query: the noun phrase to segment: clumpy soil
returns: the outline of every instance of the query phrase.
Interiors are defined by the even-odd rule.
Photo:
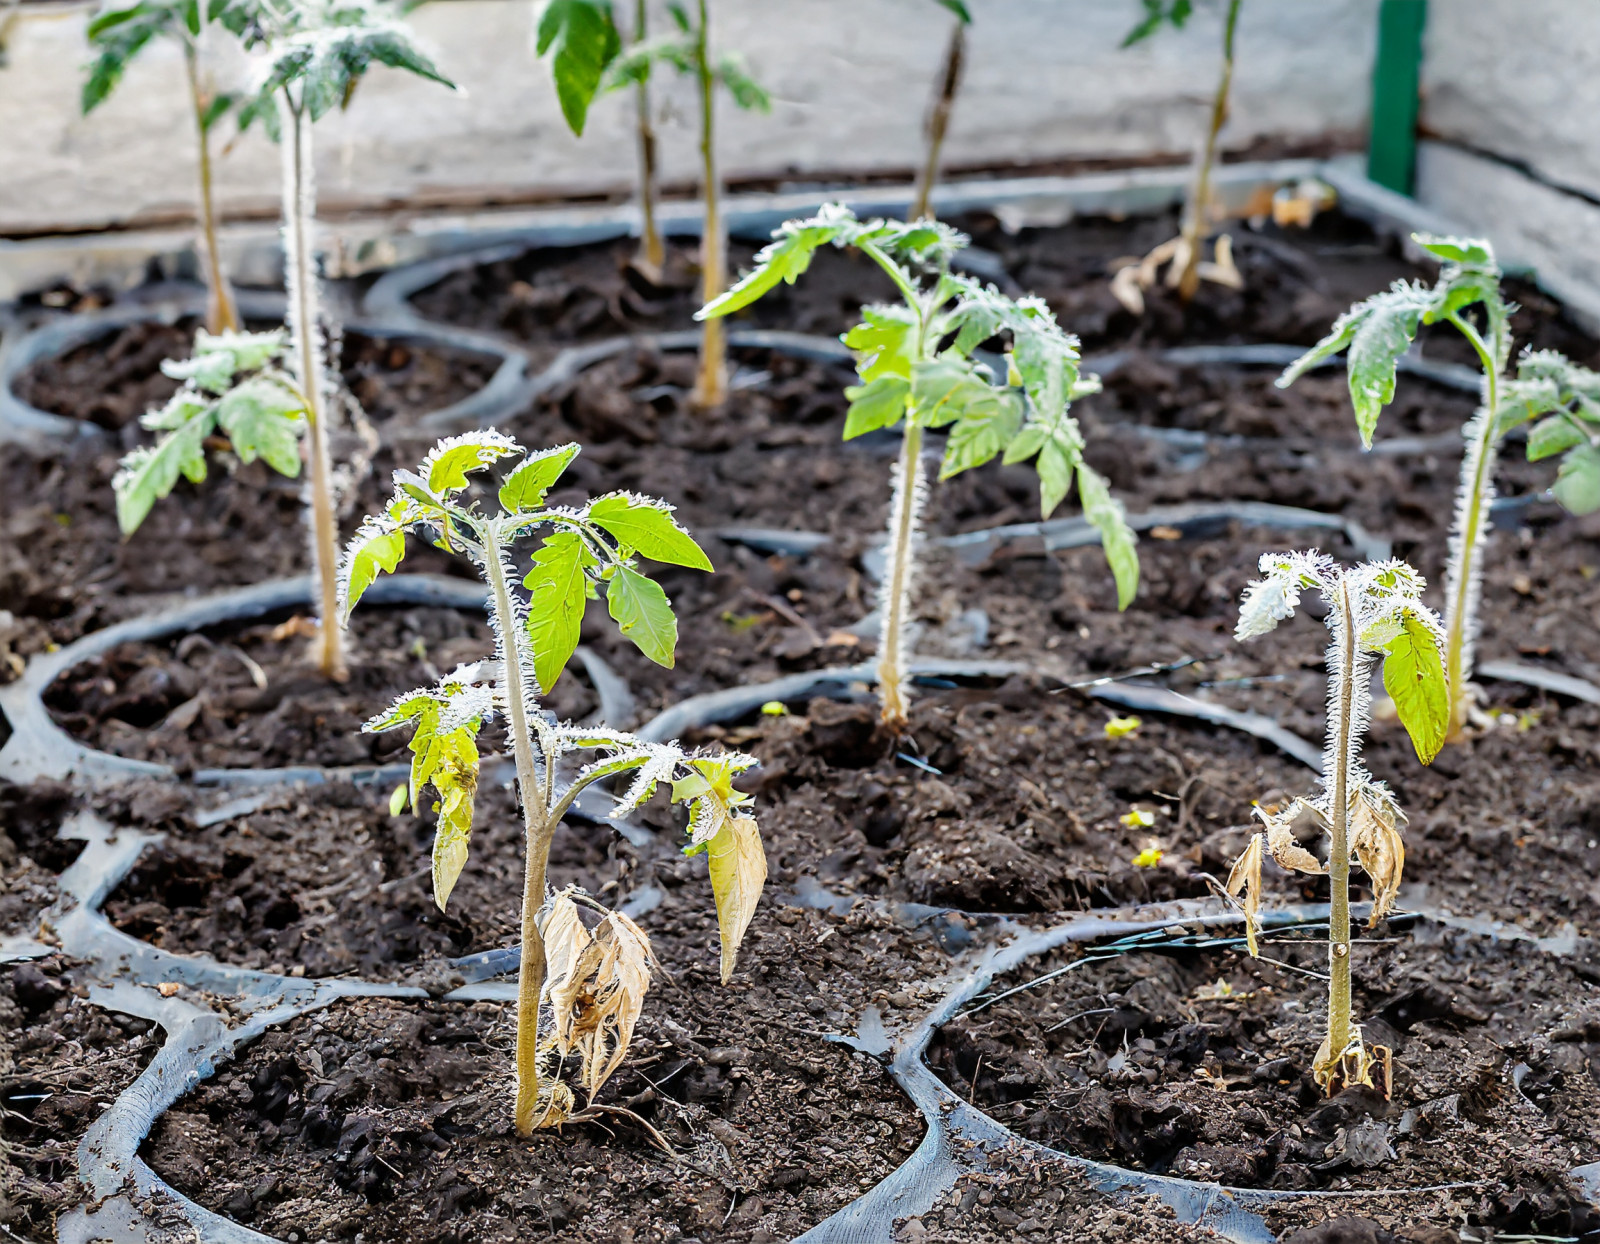
[[[717,985],[714,913],[703,864],[680,855],[681,825],[658,803],[640,811],[632,838],[576,820],[557,836],[551,874],[637,913],[665,967],[647,998],[635,1050],[600,1098],[644,1114],[688,1160],[676,1169],[624,1118],[518,1144],[509,1133],[511,1014],[501,1001],[444,1002],[461,977],[447,959],[515,941],[523,846],[503,766],[485,771],[471,856],[446,913],[433,904],[427,869],[432,815],[389,817],[386,790],[337,786],[276,791],[212,824],[179,787],[133,789],[96,805],[115,822],[164,833],[105,905],[117,927],[166,948],[266,969],[419,983],[432,1000],[346,1002],[273,1031],[168,1113],[145,1149],[156,1170],[203,1204],[281,1238],[431,1241],[524,1238],[767,1240],[792,1238],[884,1176],[920,1141],[923,1125],[876,1062],[821,1039],[878,1006],[891,1032],[935,1004],[943,977],[994,939],[999,912],[1037,926],[1061,911],[1208,895],[1248,838],[1252,804],[1313,791],[1313,773],[1251,738],[1153,715],[1120,739],[1104,729],[1121,710],[1063,686],[1163,664],[1158,683],[1276,717],[1312,741],[1322,733],[1325,634],[1309,614],[1246,646],[1232,641],[1235,604],[1263,549],[1320,546],[1349,560],[1356,552],[1334,532],[1271,531],[1221,519],[1154,530],[1141,542],[1141,596],[1119,614],[1098,548],[965,562],[929,543],[917,595],[920,652],[1019,661],[1024,674],[919,684],[909,737],[892,747],[875,733],[872,701],[811,700],[695,733],[686,742],[746,749],[772,876],[730,987]],[[1326,1104],[1304,1089],[1318,1011],[1317,982],[1222,947],[1085,964],[948,1026],[932,1055],[954,1090],[1029,1137],[1144,1169],[1297,1190],[1429,1185],[1483,1177],[1481,1153],[1505,1154],[1486,1186],[1415,1200],[1296,1201],[1268,1221],[1299,1244],[1394,1240],[1442,1244],[1462,1225],[1563,1236],[1591,1230],[1563,1172],[1597,1156],[1596,873],[1600,866],[1600,708],[1485,680],[1481,730],[1422,770],[1397,725],[1379,712],[1366,759],[1410,813],[1406,907],[1458,919],[1499,919],[1544,942],[1492,941],[1435,918],[1378,930],[1358,951],[1358,1010],[1398,1059],[1393,1103],[1354,1094]],[[882,526],[894,437],[838,442],[848,368],[739,351],[740,388],[719,417],[687,412],[693,358],[638,349],[589,371],[506,424],[525,444],[584,443],[557,501],[624,487],[667,498],[708,547],[718,574],[654,568],[683,619],[676,669],[651,666],[594,609],[583,639],[631,684],[641,718],[688,694],[870,656],[873,585],[860,555]],[[1175,367],[1137,356],[1078,408],[1097,464],[1131,510],[1233,497],[1340,512],[1384,537],[1438,584],[1460,451],[1360,456],[1341,373],[1312,374],[1284,393],[1267,370]],[[399,691],[489,649],[475,614],[362,607],[356,633],[382,682],[304,697],[299,636],[271,637],[287,615],[124,651],[58,682],[83,737],[185,765],[403,759],[404,733],[375,742],[353,728]],[[3,462],[8,490],[32,498],[0,574],[12,650],[26,654],[147,606],[156,594],[303,570],[296,490],[239,472],[178,493],[119,549],[106,484],[115,454],[106,446]],[[1261,296],[1208,289],[1184,322],[1157,304],[1144,326],[1094,316],[1111,259],[1164,239],[1169,221],[974,235],[1097,349],[1208,340],[1313,340],[1346,302],[1412,270],[1336,219],[1310,234],[1241,241],[1239,261]],[[1595,680],[1600,519],[1573,519],[1539,498],[1551,474],[1512,446],[1497,475],[1506,506],[1487,556],[1481,659],[1519,659]],[[896,1230],[898,1239],[1190,1240],[1159,1205],[1110,1205],[1073,1175],[1017,1149]],[[601,247],[497,275],[478,273],[454,306],[542,351],[631,326],[680,327],[691,292],[644,317],[617,248]],[[1037,517],[1033,474],[995,464],[933,488],[927,524],[934,537]],[[848,256],[829,254],[776,304],[773,323],[834,333],[871,287]],[[1378,435],[1441,438],[1467,418],[1472,397],[1406,377]],[[731,525],[818,529],[835,541],[807,557],[771,556],[711,533]],[[1548,303],[1520,292],[1519,337],[1593,359]],[[382,450],[348,496],[347,529],[425,445]],[[1320,883],[1267,868],[1268,906],[1325,899]],[[572,672],[552,707],[575,718],[594,710],[593,690]],[[580,311],[589,287],[616,277],[620,310]],[[1315,971],[1319,947],[1276,945],[1265,953]],[[996,989],[1078,961],[1063,954],[1029,963]],[[419,549],[406,569],[469,571]],[[44,850],[49,833],[14,829],[21,854]],[[250,655],[268,680],[264,697],[232,648]],[[1425,354],[1460,361],[1446,337],[1429,337]],[[528,314],[498,325],[513,292]],[[1317,1227],[1346,1211],[1370,1222]]]
[[[331,683],[306,658],[316,625],[302,613],[181,635],[169,641],[129,642],[67,671],[46,689],[45,701],[57,723],[96,747],[135,759],[172,764],[187,772],[196,768],[380,764],[407,756],[405,731],[362,734],[359,727],[402,693],[433,682],[461,664],[480,660],[492,651],[492,639],[484,615],[442,608],[369,606],[354,615],[348,633],[349,680]]]
[[[56,358],[41,360],[22,373],[15,386],[15,395],[39,409],[119,433],[124,449],[146,442],[150,435],[137,426],[139,417],[168,400],[180,384],[160,371],[163,360],[187,358],[192,350],[197,320],[185,319],[174,324],[142,322],[122,327]],[[381,422],[406,414],[441,409],[465,398],[485,385],[499,363],[491,356],[383,339],[352,331],[342,335],[338,366],[345,386],[371,420]]]

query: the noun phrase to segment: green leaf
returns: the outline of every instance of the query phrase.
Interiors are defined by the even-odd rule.
[[[1498,268],[1492,247],[1488,241],[1480,239],[1467,239],[1419,234],[1412,234],[1413,240],[1424,249],[1442,260],[1460,265],[1464,268],[1498,272]]]
[[[1158,30],[1163,23],[1169,24],[1176,29],[1182,29],[1192,12],[1192,0],[1142,0],[1145,15],[1125,36],[1120,47],[1126,48],[1140,42]]]
[[[1020,396],[1009,390],[987,386],[988,396],[969,403],[950,432],[939,476],[940,480],[946,480],[961,472],[989,462],[1013,441],[1021,425],[1022,407]]]
[[[880,376],[864,386],[849,386],[843,392],[850,403],[842,439],[848,440],[872,431],[894,426],[904,415],[911,388],[909,381],[898,376]]]
[[[1086,464],[1080,462],[1077,469],[1078,488],[1085,517],[1100,531],[1104,554],[1116,582],[1119,610],[1125,610],[1136,595],[1139,578],[1139,563],[1136,549],[1137,537],[1127,523],[1120,503],[1113,498],[1106,481]]]
[[[1028,460],[1040,453],[1049,437],[1048,431],[1042,424],[1030,423],[1020,431],[1007,447],[1002,461],[1004,465],[1014,465]]]
[[[971,406],[987,402],[995,389],[978,375],[971,361],[946,354],[935,359],[913,363],[911,393],[913,417],[920,426],[939,427],[955,421]]]
[[[258,376],[239,385],[222,396],[217,407],[217,419],[242,462],[248,463],[259,457],[280,474],[297,478],[301,467],[300,436],[306,426],[303,405],[298,397],[275,381]]]
[[[517,513],[540,509],[546,494],[580,452],[582,447],[575,443],[568,444],[531,454],[507,476],[499,492],[500,503],[508,512]]]
[[[972,20],[971,14],[963,0],[936,0],[934,1],[951,12],[964,24],[970,24]]]
[[[1527,461],[1538,461],[1564,452],[1578,445],[1588,443],[1588,436],[1567,417],[1560,415],[1544,419],[1530,429],[1526,449]]]
[[[397,29],[375,32],[364,40],[362,51],[385,66],[404,70],[455,90],[456,84],[442,73],[435,65],[414,43],[407,32]]]
[[[492,464],[500,458],[519,452],[519,448],[514,441],[493,429],[486,429],[480,432],[462,434],[439,442],[424,460],[422,474],[428,490],[440,497],[468,487],[467,473]]]
[[[1572,514],[1585,515],[1600,509],[1600,450],[1590,444],[1573,449],[1562,462],[1553,491],[1558,502]]]
[[[124,535],[131,535],[144,520],[155,501],[170,494],[180,475],[197,484],[205,479],[206,471],[203,443],[215,424],[214,407],[204,406],[186,423],[172,431],[154,447],[136,450],[124,458],[112,482],[119,526]]]
[[[1080,455],[1068,445],[1053,437],[1047,440],[1039,452],[1035,467],[1040,480],[1041,517],[1047,519],[1064,500],[1071,490]]]
[[[574,134],[581,135],[585,126],[588,109],[598,89],[607,66],[621,49],[621,41],[613,20],[610,4],[600,0],[550,0],[540,17],[537,32],[536,54],[541,57],[553,51],[551,66],[556,89],[563,115]]]
[[[578,644],[589,593],[587,570],[599,564],[581,536],[572,532],[558,532],[546,538],[541,548],[533,554],[534,567],[523,582],[531,591],[528,614],[529,637],[534,651],[535,673],[542,691],[549,694]]]
[[[756,266],[724,293],[700,309],[693,318],[703,320],[728,315],[754,302],[782,282],[793,284],[809,265],[816,250],[856,224],[854,217],[846,212],[825,212],[811,219],[785,222],[775,234],[775,239],[754,257]]]
[[[731,94],[737,107],[743,110],[769,113],[771,106],[771,95],[748,74],[743,58],[736,53],[726,53],[720,58],[714,76]]]
[[[862,307],[863,322],[850,329],[842,339],[846,346],[857,352],[856,370],[861,380],[868,385],[881,377],[892,376],[909,380],[917,330],[917,316],[911,308],[901,305]]]
[[[605,584],[609,613],[619,625],[621,633],[635,644],[645,656],[659,665],[673,668],[677,633],[677,622],[663,589],[652,580],[623,565],[616,565],[613,575]]]
[[[712,563],[688,532],[680,526],[672,516],[671,508],[664,503],[622,494],[611,494],[591,502],[588,512],[589,519],[617,539],[625,553],[634,552],[657,561],[708,571],[713,571]]]
[[[1429,765],[1443,746],[1450,723],[1450,697],[1448,683],[1433,630],[1423,622],[1414,609],[1405,608],[1400,611],[1398,632],[1388,645],[1383,665],[1384,685],[1422,763]]]
[[[352,610],[380,573],[393,573],[405,554],[405,534],[402,529],[384,523],[380,520],[368,520],[347,546],[341,568],[341,597],[343,604],[343,618],[347,620]]]

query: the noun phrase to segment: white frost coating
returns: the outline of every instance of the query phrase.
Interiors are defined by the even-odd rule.
[[[1497,494],[1493,478],[1499,443],[1482,435],[1489,413],[1485,405],[1462,430],[1466,445],[1449,542],[1449,558],[1445,580],[1448,592],[1445,628],[1456,631],[1458,607],[1461,651],[1460,668],[1463,679],[1469,679],[1474,668],[1484,552],[1488,542],[1491,506]],[[1471,523],[1473,481],[1481,475],[1483,482],[1475,523]],[[1462,582],[1463,566],[1470,565],[1463,591],[1457,589]],[[1452,687],[1452,694],[1459,695],[1459,690]]]
[[[928,489],[919,452],[909,460],[909,473],[904,453],[894,466],[889,531],[882,591],[879,602],[881,621],[878,669],[881,695],[886,711],[892,704],[903,714],[906,701],[907,667],[901,647],[907,625],[917,558],[922,541],[921,517]]]

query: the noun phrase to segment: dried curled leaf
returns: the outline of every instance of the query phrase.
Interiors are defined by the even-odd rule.
[[[1237,897],[1243,890],[1242,908],[1245,916],[1247,946],[1252,958],[1258,954],[1257,933],[1261,888],[1261,869],[1266,836],[1258,833],[1253,835],[1244,851],[1234,863],[1227,882],[1227,892]]]
[[[1331,1050],[1330,1037],[1325,1035],[1312,1064],[1313,1078],[1328,1097],[1357,1084],[1374,1087],[1373,1071],[1375,1067],[1384,1073],[1384,1095],[1389,1096],[1387,1067],[1388,1051],[1385,1047],[1374,1047],[1377,1057],[1367,1051],[1358,1025],[1352,1027],[1352,1038],[1349,1045],[1336,1056]]]
[[[1399,826],[1404,824],[1404,816],[1386,789],[1374,784],[1363,787],[1351,805],[1351,847],[1373,884],[1374,898],[1369,927],[1393,910],[1397,900],[1405,858],[1405,849]]]
[[[1326,829],[1326,818],[1318,808],[1303,799],[1297,798],[1286,809],[1273,813],[1257,806],[1255,813],[1265,826],[1268,848],[1275,862],[1285,869],[1310,874],[1320,874],[1326,871],[1322,864],[1300,844],[1293,831],[1295,825],[1308,817],[1314,817],[1321,828]]]
[[[625,1058],[648,989],[654,957],[646,935],[627,915],[610,910],[591,934],[582,924],[574,896],[578,892],[570,888],[551,897],[540,916],[540,926],[545,939],[548,965],[544,996],[553,1017],[552,1045],[564,1057],[576,1048],[582,1060],[580,1084],[592,1098]]]

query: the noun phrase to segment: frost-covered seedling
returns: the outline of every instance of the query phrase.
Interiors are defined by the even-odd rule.
[[[1170,264],[1165,281],[1186,303],[1194,297],[1202,278],[1237,290],[1244,283],[1233,261],[1231,237],[1223,233],[1216,241],[1212,262],[1201,259],[1209,227],[1212,173],[1216,158],[1218,134],[1227,119],[1234,66],[1234,43],[1241,0],[1226,0],[1221,74],[1211,105],[1208,127],[1195,162],[1194,173],[1185,202],[1179,237],[1155,247],[1143,260],[1119,269],[1111,284],[1112,293],[1135,315],[1145,312],[1144,291],[1155,285],[1161,266]],[[1192,0],[1142,0],[1145,15],[1123,40],[1124,49],[1147,38],[1165,24],[1181,30],[1193,12]]]
[[[727,289],[727,236],[720,209],[721,184],[716,154],[715,105],[718,87],[725,88],[738,108],[763,112],[770,110],[770,96],[748,73],[743,58],[732,52],[712,54],[707,0],[697,0],[694,18],[682,3],[668,3],[668,12],[676,30],[657,39],[640,38],[609,65],[602,89],[647,85],[654,65],[664,65],[695,79],[699,105],[703,208],[701,263],[702,301],[709,303]],[[727,398],[728,384],[724,326],[714,320],[704,324],[693,404],[704,409],[719,407]],[[641,116],[647,120],[648,101],[641,95]],[[642,30],[643,10],[641,5],[638,21]],[[641,137],[641,159],[645,150]]]
[[[1328,704],[1321,793],[1315,799],[1295,799],[1286,809],[1256,809],[1265,831],[1254,835],[1229,876],[1228,891],[1243,894],[1250,953],[1257,954],[1256,927],[1263,857],[1269,853],[1281,867],[1304,873],[1329,875],[1330,886],[1328,1031],[1313,1063],[1313,1075],[1329,1094],[1353,1083],[1372,1084],[1373,1057],[1364,1046],[1351,1012],[1350,859],[1352,850],[1374,887],[1371,924],[1394,909],[1404,861],[1403,814],[1385,785],[1371,778],[1359,761],[1362,738],[1369,723],[1371,661],[1382,655],[1384,684],[1422,762],[1430,763],[1444,742],[1449,716],[1448,684],[1441,658],[1444,635],[1437,617],[1421,603],[1424,580],[1404,562],[1388,561],[1346,568],[1314,551],[1264,555],[1260,562],[1261,579],[1250,584],[1243,596],[1235,638],[1242,641],[1264,634],[1295,612],[1304,589],[1316,589],[1326,601],[1331,642],[1326,654]],[[1330,841],[1326,865],[1302,845],[1294,830],[1303,826],[1326,833]]]
[[[1346,350],[1350,396],[1363,446],[1369,448],[1382,409],[1394,399],[1398,362],[1423,324],[1451,323],[1471,344],[1483,368],[1482,405],[1462,430],[1466,443],[1457,492],[1446,579],[1446,671],[1454,693],[1448,737],[1458,738],[1474,703],[1471,684],[1484,551],[1489,534],[1494,470],[1500,444],[1508,431],[1534,420],[1525,451],[1530,461],[1564,454],[1553,489],[1556,499],[1573,514],[1586,514],[1600,508],[1600,376],[1551,350],[1525,353],[1514,377],[1505,374],[1511,350],[1510,315],[1515,308],[1502,297],[1499,268],[1488,241],[1415,235],[1413,240],[1442,261],[1435,285],[1402,281],[1356,305],[1338,319],[1327,336],[1286,370],[1277,384],[1285,388],[1307,370]],[[1476,305],[1480,322],[1475,324],[1464,314]]]
[[[570,890],[546,896],[546,870],[553,833],[579,796],[593,784],[627,773],[633,777],[611,814],[620,819],[647,800],[662,782],[691,810],[688,853],[706,853],[716,902],[726,983],[767,874],[759,830],[733,780],[756,761],[739,753],[701,755],[606,728],[562,725],[540,707],[536,696],[552,687],[575,649],[588,601],[604,593],[611,617],[648,658],[671,666],[678,626],[662,588],[637,571],[638,556],[710,571],[710,562],[662,501],[616,492],[577,506],[548,506],[545,497],[580,450],[575,443],[526,455],[512,439],[490,430],[441,441],[416,472],[396,471],[396,494],[383,514],[369,518],[349,545],[339,576],[344,619],[377,577],[400,564],[408,531],[473,560],[488,585],[490,617],[498,643],[494,663],[461,668],[435,686],[406,694],[364,726],[370,732],[412,726],[410,783],[393,805],[396,813],[430,784],[438,795],[432,870],[436,901],[443,910],[467,859],[478,779],[477,733],[491,715],[503,715],[513,752],[527,843],[517,1023],[515,1123],[519,1133],[594,1116],[593,1096],[621,1061],[649,984],[649,941],[630,919]],[[580,1083],[589,1100],[582,1109],[552,1069],[574,1050],[582,1056]],[[511,461],[487,510],[471,495],[474,473]],[[543,532],[520,595],[512,586],[515,544]],[[562,777],[566,758],[585,751],[594,756],[569,779]],[[579,919],[580,904],[603,915],[592,931]],[[551,1011],[551,1035],[540,1038],[540,1002]]]
[[[157,36],[175,39],[182,47],[189,101],[198,143],[198,213],[201,230],[201,256],[208,284],[206,326],[213,334],[241,328],[234,297],[221,265],[213,187],[211,133],[235,102],[232,95],[215,90],[201,64],[202,46],[208,24],[216,22],[237,0],[141,0],[125,7],[107,6],[90,21],[87,35],[97,54],[81,92],[81,109],[86,115],[99,106],[119,83],[129,62]]]
[[[943,480],[1001,456],[1007,465],[1033,460],[1039,477],[1041,514],[1047,518],[1077,485],[1085,516],[1098,530],[1117,585],[1119,608],[1126,608],[1138,588],[1137,540],[1103,478],[1084,462],[1082,430],[1069,412],[1070,401],[1099,388],[1097,379],[1080,375],[1077,339],[1059,328],[1047,305],[1033,297],[1015,301],[949,268],[952,255],[968,240],[939,222],[858,221],[848,209],[830,204],[814,218],[786,222],[757,257],[755,269],[697,315],[708,320],[738,311],[784,282],[794,283],[822,245],[854,246],[873,259],[894,281],[903,302],[862,308],[863,321],[842,337],[855,350],[861,385],[850,388],[844,439],[901,425],[903,433],[890,510],[878,669],[883,721],[896,734],[907,728],[905,640],[924,488],[921,459],[925,431],[949,428],[939,479]],[[978,347],[998,337],[1010,341],[1001,382],[973,355]]]
[[[316,662],[327,677],[343,678],[345,667],[341,629],[330,622],[336,615],[338,539],[327,428],[332,394],[325,367],[326,346],[314,253],[315,197],[312,124],[336,106],[344,106],[373,61],[452,86],[418,48],[388,0],[257,0],[232,4],[219,18],[251,47],[263,43],[272,53],[266,76],[255,95],[238,109],[241,130],[259,118],[280,146],[282,161],[281,189],[291,367],[304,402],[305,454],[310,470],[311,547],[321,623],[316,643]]]
[[[212,334],[200,329],[190,360],[162,362],[163,373],[185,382],[164,407],[142,416],[141,425],[159,434],[156,446],[138,448],[126,456],[113,480],[119,526],[125,535],[134,533],[157,500],[170,494],[180,475],[198,484],[207,476],[206,440],[220,430],[239,459],[247,463],[258,457],[280,473],[292,477],[299,475],[307,404],[296,377],[285,367],[285,332]]]

